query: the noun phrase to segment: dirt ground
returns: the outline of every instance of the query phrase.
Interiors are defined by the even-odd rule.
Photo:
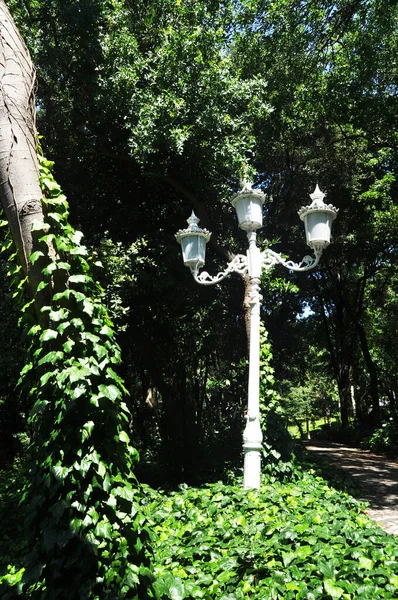
[[[329,464],[342,469],[351,475],[360,490],[360,500],[369,502],[370,506],[367,512],[368,516],[387,532],[394,535],[398,535],[398,463],[390,461],[384,457],[374,454],[369,451],[349,447],[341,444],[308,440],[305,444],[306,449],[319,455],[327,457]]]

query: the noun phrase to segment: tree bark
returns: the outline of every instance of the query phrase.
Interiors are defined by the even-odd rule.
[[[378,375],[376,363],[373,360],[369,348],[367,336],[363,324],[358,321],[356,325],[361,346],[362,353],[367,369],[369,377],[369,389],[372,402],[372,420],[375,425],[379,426],[381,422],[380,402],[378,384]]]
[[[39,169],[37,160],[34,93],[35,81],[35,70],[28,51],[3,0],[0,0],[0,200],[6,217],[9,222],[12,235],[23,271],[28,277],[30,295],[33,297],[41,278],[40,264],[32,265],[29,258],[34,249],[35,243],[32,233],[32,225],[35,220],[43,221],[42,196],[39,180]]]

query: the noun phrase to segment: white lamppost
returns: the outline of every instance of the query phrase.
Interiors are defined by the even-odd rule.
[[[262,208],[266,196],[260,191],[252,188],[251,184],[244,182],[239,192],[232,197],[231,201],[236,210],[240,228],[246,231],[249,243],[247,255],[236,255],[224,271],[213,277],[205,271],[199,273],[199,269],[204,266],[206,245],[212,233],[198,226],[199,220],[193,212],[188,220],[188,228],[178,231],[175,237],[181,245],[184,264],[189,267],[196,282],[205,285],[213,285],[219,282],[232,272],[249,276],[251,284],[250,301],[251,311],[250,332],[248,397],[247,420],[243,436],[244,462],[244,489],[260,489],[262,434],[260,424],[259,395],[260,371],[260,309],[262,297],[260,291],[261,270],[269,271],[275,264],[280,264],[292,271],[308,271],[318,265],[322,252],[330,244],[331,227],[332,221],[336,218],[338,210],[331,205],[326,205],[323,200],[325,194],[316,186],[314,193],[310,195],[312,202],[299,210],[300,219],[304,221],[307,245],[314,251],[314,257],[306,256],[297,264],[268,248],[261,252],[256,243],[256,230],[262,227]]]

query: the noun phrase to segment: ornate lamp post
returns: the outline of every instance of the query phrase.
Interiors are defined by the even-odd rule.
[[[306,256],[297,264],[268,248],[261,252],[256,243],[257,229],[262,228],[262,208],[265,198],[263,193],[252,188],[251,184],[244,182],[240,191],[234,195],[231,201],[236,210],[240,228],[247,232],[249,247],[246,255],[236,255],[223,272],[211,277],[205,270],[199,273],[199,269],[204,266],[206,244],[209,240],[211,233],[199,227],[199,220],[193,212],[188,220],[188,228],[178,231],[175,237],[181,245],[184,264],[189,267],[195,280],[201,285],[215,285],[232,272],[236,272],[242,275],[249,275],[251,286],[250,300],[251,312],[249,358],[248,405],[246,426],[243,435],[244,463],[244,489],[260,489],[262,435],[260,424],[259,398],[260,360],[260,309],[262,297],[260,291],[261,270],[269,271],[275,264],[280,264],[292,271],[308,271],[318,265],[322,252],[330,244],[331,225],[337,214],[337,209],[330,205],[326,205],[323,200],[325,194],[316,186],[314,193],[310,195],[312,202],[299,210],[300,219],[304,221],[307,244],[314,252],[314,257]]]

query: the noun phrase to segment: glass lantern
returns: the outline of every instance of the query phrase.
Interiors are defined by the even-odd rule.
[[[206,243],[210,240],[211,233],[205,229],[202,229],[198,226],[199,220],[193,211],[191,215],[187,220],[189,227],[183,230],[179,230],[177,234],[175,235],[177,242],[181,244],[184,265],[195,271],[202,267],[205,263]]]
[[[231,202],[236,211],[240,228],[246,231],[254,231],[262,227],[262,207],[265,200],[265,196],[261,191],[253,189],[251,183],[243,182],[241,190],[232,197]]]
[[[330,243],[332,221],[336,218],[338,210],[330,204],[326,205],[322,199],[326,196],[317,185],[314,191],[310,196],[312,200],[311,204],[300,209],[299,212],[300,219],[304,221],[307,245],[312,248],[317,247],[323,249],[327,247]]]

